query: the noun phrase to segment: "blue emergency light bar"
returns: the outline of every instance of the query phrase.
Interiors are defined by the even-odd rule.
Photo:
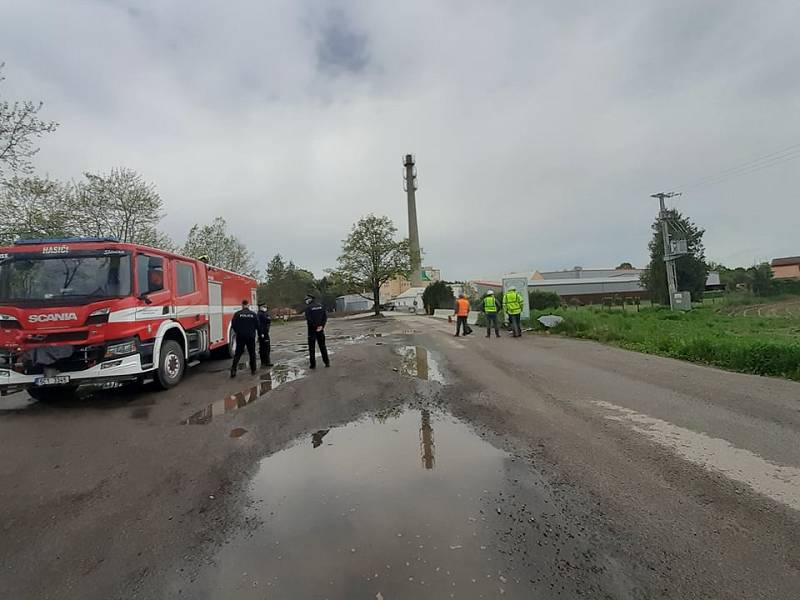
[[[22,239],[14,241],[14,245],[30,245],[53,244],[84,243],[98,243],[109,242],[118,243],[119,239],[112,237],[67,237],[63,238]]]

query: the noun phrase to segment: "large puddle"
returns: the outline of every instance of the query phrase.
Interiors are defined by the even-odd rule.
[[[424,346],[405,346],[400,346],[397,350],[401,358],[401,364],[400,371],[404,374],[425,380],[432,381],[444,384],[445,380],[438,363]]]
[[[378,416],[344,426],[317,431],[285,450],[263,459],[250,491],[260,525],[229,542],[195,583],[204,597],[269,598],[370,598],[529,597],[530,587],[506,563],[497,548],[496,528],[490,522],[502,513],[498,499],[506,488],[509,456],[476,436],[469,427],[448,415],[427,410],[410,410],[397,414]]]
[[[305,376],[305,370],[296,365],[288,364],[278,364],[260,376],[259,383],[239,392],[229,395],[209,404],[200,410],[194,413],[181,423],[189,425],[201,425],[210,423],[214,418],[240,409],[260,399],[279,386],[301,378]]]

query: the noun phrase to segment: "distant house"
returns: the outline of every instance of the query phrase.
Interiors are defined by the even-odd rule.
[[[777,279],[800,279],[800,256],[796,256],[794,257],[775,258],[771,261],[771,265],[773,273],[773,277]]]
[[[405,276],[399,275],[394,278],[384,283],[380,289],[380,294],[381,302],[385,303],[400,296],[405,294],[411,287],[411,283]],[[428,266],[421,268],[421,277],[424,285],[426,286],[430,283],[440,281],[441,277],[441,273],[440,269]]]
[[[705,288],[706,291],[724,291],[727,285],[721,282],[720,273],[715,271],[713,271],[708,273]]]

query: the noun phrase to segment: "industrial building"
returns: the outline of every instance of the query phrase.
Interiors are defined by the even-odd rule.
[[[601,303],[604,297],[642,298],[647,297],[647,293],[640,280],[643,269],[584,269],[577,267],[569,270],[542,272],[538,271],[508,274],[506,278],[528,278],[529,291],[538,290],[556,293],[566,302],[576,300],[584,304]],[[494,281],[479,280],[470,282],[470,287],[480,295],[491,289],[496,292],[502,288],[502,284]]]
[[[558,271],[513,273],[505,276],[507,278],[527,278],[529,291],[539,290],[556,293],[567,303],[575,301],[585,304],[601,304],[604,298],[645,299],[651,296],[640,281],[645,269],[585,269],[576,267],[572,269]],[[502,283],[488,280],[469,281],[470,287],[477,295],[482,296],[490,289],[498,293],[502,288]],[[709,272],[706,284],[706,290],[724,290],[725,286],[721,283],[719,272]]]

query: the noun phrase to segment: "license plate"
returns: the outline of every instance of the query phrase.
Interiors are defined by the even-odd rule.
[[[39,386],[45,386],[62,385],[67,384],[71,381],[69,376],[55,376],[53,377],[40,377],[34,380],[34,385]]]

